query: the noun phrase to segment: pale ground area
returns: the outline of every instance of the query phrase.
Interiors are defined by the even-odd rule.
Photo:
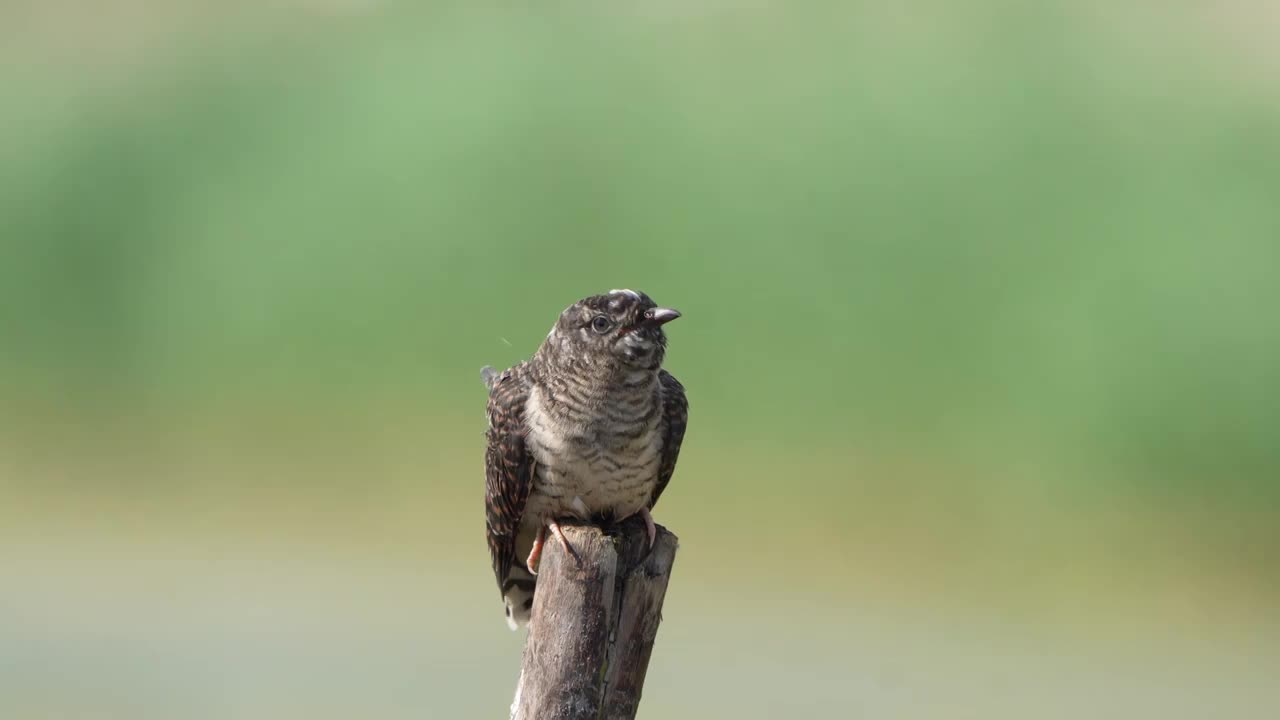
[[[405,522],[418,508],[400,507],[383,520],[363,509],[344,528],[342,513],[313,517],[313,526],[264,529],[260,522],[192,514],[187,525],[171,518],[149,525],[145,513],[93,517],[90,503],[77,514],[7,516],[0,531],[0,713],[9,720],[104,718],[195,720],[207,718],[502,718],[514,687],[523,635],[507,631],[479,536],[452,519],[444,525]],[[1069,623],[1033,610],[997,611],[926,595],[892,573],[806,581],[807,571],[772,581],[696,529],[685,534],[641,712],[651,718],[875,717],[880,718],[1269,718],[1280,705],[1280,619],[1262,612],[1171,627],[1161,598],[1151,596],[1152,615],[1142,616],[1142,588],[1127,588],[1128,609],[1117,614],[1091,611]]]

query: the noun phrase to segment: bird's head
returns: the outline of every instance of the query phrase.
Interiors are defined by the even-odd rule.
[[[662,364],[667,340],[662,326],[681,316],[677,310],[657,306],[645,293],[629,290],[613,290],[608,293],[585,298],[564,309],[543,346],[561,359],[571,359],[576,364],[591,366],[657,370]]]

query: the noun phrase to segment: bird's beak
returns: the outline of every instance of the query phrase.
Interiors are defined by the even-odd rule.
[[[665,324],[680,317],[681,313],[673,308],[651,308],[645,312],[642,324],[651,327],[657,327]]]

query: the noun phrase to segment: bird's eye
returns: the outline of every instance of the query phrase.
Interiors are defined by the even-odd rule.
[[[606,333],[613,327],[613,323],[604,315],[599,315],[594,317],[591,324],[592,329],[597,333],[602,334]]]

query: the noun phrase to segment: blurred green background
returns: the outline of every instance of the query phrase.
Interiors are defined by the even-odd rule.
[[[687,386],[693,415],[679,471],[656,513],[683,541],[640,713],[645,717],[1139,718],[1270,717],[1280,703],[1280,282],[1279,13],[1255,3],[862,2],[434,3],[421,8],[374,0],[0,2],[0,716],[7,718],[502,718],[515,685],[523,636],[506,630],[482,535],[483,364],[507,366],[531,354],[565,304],[611,287],[635,287],[686,313],[672,328],[668,366]]]

